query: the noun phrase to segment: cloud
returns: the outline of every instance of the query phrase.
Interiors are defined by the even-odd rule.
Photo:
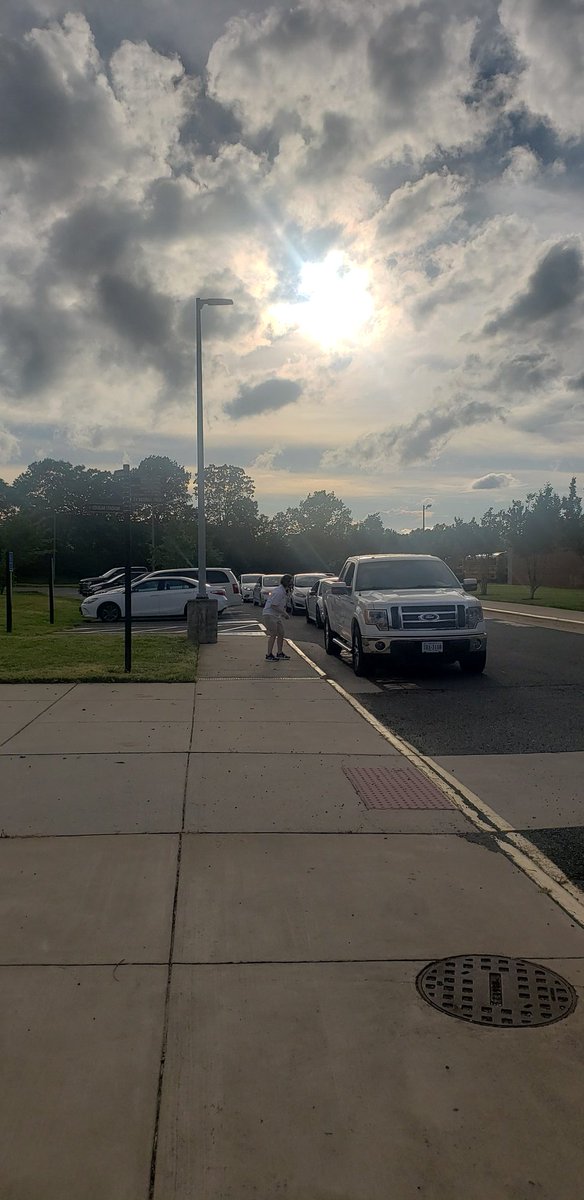
[[[274,470],[276,462],[282,455],[282,446],[276,445],[259,453],[250,465],[250,470],[255,470],[260,472],[265,471],[270,471]]]
[[[560,242],[551,247],[543,257],[528,281],[526,289],[515,298],[509,307],[485,325],[485,332],[490,335],[508,329],[520,328],[566,313],[584,293],[584,265],[581,246],[575,242]]]
[[[225,406],[225,410],[230,417],[237,419],[270,411],[274,411],[296,401],[302,393],[302,386],[299,382],[288,379],[271,378],[255,385],[242,387],[236,397]]]
[[[549,120],[564,137],[579,137],[584,131],[584,82],[582,68],[584,56],[584,20],[580,0],[501,0],[500,13],[501,20],[523,59],[523,68],[517,83],[517,100],[524,103],[532,112],[540,114]]]
[[[324,465],[351,466],[355,469],[368,468],[375,470],[383,469],[386,465],[388,456],[396,459],[405,466],[424,461],[437,455],[456,431],[487,422],[502,415],[502,409],[492,402],[457,398],[449,403],[419,414],[408,424],[366,435],[347,447],[325,453],[322,460]]]
[[[517,481],[514,476],[503,472],[499,473],[489,473],[477,479],[471,485],[471,490],[486,490],[506,488],[515,485]]]
[[[5,463],[16,462],[20,447],[19,440],[8,430],[0,426],[0,462]]]

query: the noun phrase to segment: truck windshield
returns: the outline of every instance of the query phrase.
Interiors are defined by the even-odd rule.
[[[394,590],[448,588],[460,588],[460,582],[447,565],[439,560],[396,559],[365,562],[358,565],[355,589],[360,592],[371,590]]]

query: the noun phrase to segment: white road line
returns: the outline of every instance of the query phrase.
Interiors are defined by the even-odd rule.
[[[455,806],[480,832],[494,835],[497,846],[513,864],[521,870],[569,916],[584,928],[584,902],[581,892],[565,875],[562,871],[524,837],[514,831],[512,826],[474,793],[446,771],[429,756],[423,755],[403,739],[391,732],[356,699],[312,661],[295,643],[289,642],[293,649],[387,741],[441,790]]]

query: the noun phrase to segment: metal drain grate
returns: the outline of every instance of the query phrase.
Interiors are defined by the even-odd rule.
[[[575,990],[565,979],[545,967],[526,960],[494,955],[469,955],[449,958],[430,963],[418,975],[416,982],[419,993],[429,1004],[448,1015],[473,1023],[491,1027],[530,1027],[547,1025],[568,1017],[578,1002]]]
[[[367,809],[451,809],[455,807],[439,788],[414,767],[397,768],[377,767],[353,767],[343,764],[343,771]]]

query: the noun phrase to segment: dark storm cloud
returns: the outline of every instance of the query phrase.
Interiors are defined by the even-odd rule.
[[[342,172],[346,170],[347,158],[356,138],[354,123],[345,115],[333,112],[325,112],[323,116],[321,136],[309,147],[301,173],[303,177],[317,179],[321,176],[329,176],[336,171]]]
[[[225,406],[226,413],[234,419],[255,415],[264,412],[276,410],[296,401],[302,393],[302,385],[296,381],[285,379],[272,378],[250,387],[245,386],[241,388],[237,396]]]
[[[514,481],[514,477],[506,473],[490,473],[474,481],[471,485],[471,490],[489,490],[503,488],[510,486]]]
[[[583,372],[577,376],[570,379],[567,385],[569,389],[573,391],[584,390],[584,372]]]
[[[529,279],[526,290],[517,297],[508,308],[486,324],[484,333],[493,334],[503,330],[524,327],[543,320],[565,314],[584,293],[584,265],[580,246],[572,242],[559,242],[547,252]]]
[[[537,391],[543,388],[561,373],[561,368],[558,362],[545,352],[535,350],[524,354],[516,355],[507,360],[502,362],[493,376],[486,385],[488,389],[494,392],[500,392],[504,395],[517,393],[525,394]]]
[[[127,205],[121,200],[112,203],[111,197],[83,203],[68,216],[57,221],[53,227],[49,244],[49,255],[57,265],[74,274],[78,273],[83,276],[115,267],[122,258],[131,237],[139,232],[141,218],[138,208]]]
[[[447,59],[447,43],[452,16],[445,5],[434,0],[432,4],[410,5],[389,14],[371,38],[367,49],[372,82],[383,94],[388,102],[387,120],[390,127],[410,119],[423,93],[430,90],[443,73]]]
[[[293,6],[286,6],[274,24],[266,33],[262,41],[262,46],[280,55],[297,54],[317,41],[326,41],[333,50],[340,52],[349,49],[356,39],[357,33],[355,26],[347,24],[341,17],[329,10],[324,5],[318,9],[298,4]],[[246,63],[255,63],[258,49],[257,42],[242,41],[233,55]]]
[[[59,76],[39,45],[31,40],[16,41],[3,37],[0,41],[0,154],[6,157],[33,158],[57,152],[59,160],[64,150],[70,155],[77,150],[91,148],[92,143],[102,144],[111,129],[108,103],[105,93],[88,82],[79,84],[74,102],[64,79]]]
[[[129,280],[113,274],[106,274],[101,277],[97,289],[104,316],[111,325],[137,348],[160,345],[168,342],[171,326],[173,305],[171,300],[148,285],[138,286]]]
[[[75,350],[81,327],[79,319],[70,312],[54,308],[44,295],[37,294],[27,306],[7,303],[0,308],[0,383],[8,395],[20,398],[36,395],[58,380]]]

